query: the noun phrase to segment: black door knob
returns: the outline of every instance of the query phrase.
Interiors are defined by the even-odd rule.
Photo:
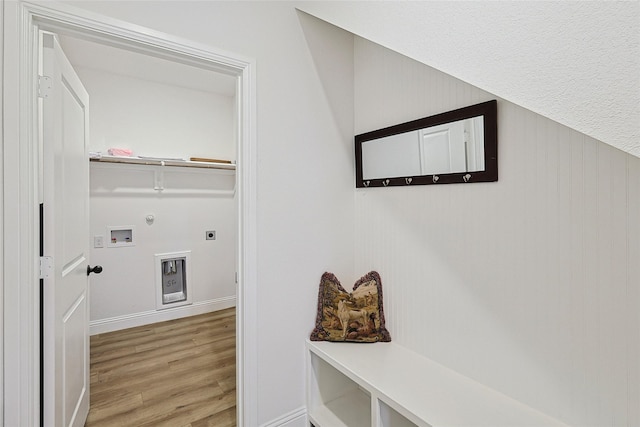
[[[92,268],[92,267],[88,265],[87,268],[87,276],[91,274],[92,273],[99,274],[102,272],[103,268],[99,265],[97,265]]]

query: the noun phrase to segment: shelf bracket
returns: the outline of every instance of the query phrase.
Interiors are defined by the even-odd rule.
[[[164,171],[159,168],[154,171],[154,190],[161,191],[165,190],[164,189]]]

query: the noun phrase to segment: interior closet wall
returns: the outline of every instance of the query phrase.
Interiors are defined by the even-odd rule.
[[[91,124],[91,135],[90,150],[104,152],[111,147],[132,149],[135,155],[142,156],[187,158],[192,157],[209,157],[228,160],[236,160],[236,145],[234,137],[234,126],[235,98],[233,94],[226,95],[164,82],[160,78],[156,79],[130,76],[82,66],[74,66],[90,95]],[[142,76],[148,72],[144,69],[137,72]],[[178,64],[175,73],[181,73]]]
[[[90,313],[92,334],[198,314],[234,306],[236,302],[235,270],[236,260],[236,209],[234,197],[235,176],[233,172],[197,169],[122,165],[92,162],[90,180],[91,236],[105,236],[105,248],[91,248],[91,261],[105,268],[101,274],[91,276],[90,289]],[[190,274],[187,278],[187,288],[193,304],[157,310],[158,287],[155,254],[190,251]],[[133,246],[108,247],[109,226],[134,227]],[[152,190],[156,171],[164,174],[164,191]],[[216,230],[216,240],[205,240],[207,230]],[[149,214],[154,216],[154,224],[148,224],[146,218]]]
[[[91,262],[105,268],[101,274],[91,276],[91,334],[105,332],[234,306],[236,299],[235,276],[236,234],[235,172],[226,170],[115,164],[90,162]],[[134,155],[188,159],[192,156],[235,160],[234,119],[235,97],[82,66],[75,66],[76,70],[90,95],[90,120],[91,150],[105,153],[111,147],[132,149]],[[158,285],[155,254],[190,251],[190,274],[187,278],[187,291],[193,300],[191,305],[157,309]],[[133,246],[109,247],[109,227],[125,227],[134,227]],[[205,240],[205,231],[216,230],[216,240]],[[95,247],[94,236],[103,236],[105,247]],[[153,215],[154,221],[150,225],[146,220],[147,215]],[[156,189],[159,178],[163,189]]]
[[[472,378],[575,426],[640,425],[640,366],[640,239],[640,160],[511,103],[498,100],[499,182],[362,189],[356,190],[356,270],[364,272],[374,268],[382,275],[386,317],[393,340]],[[355,134],[496,98],[488,93],[358,37],[355,43]]]

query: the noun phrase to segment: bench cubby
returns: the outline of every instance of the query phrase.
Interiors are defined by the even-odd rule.
[[[307,409],[309,421],[314,427],[428,427],[461,426],[522,427],[567,426],[562,423],[518,401],[464,376],[396,343],[357,344],[353,343],[317,342],[307,340]]]

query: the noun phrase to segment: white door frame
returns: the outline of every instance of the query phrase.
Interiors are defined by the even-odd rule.
[[[4,9],[3,107],[2,184],[2,230],[3,236],[2,261],[3,347],[4,351],[3,370],[4,388],[2,392],[4,425],[37,426],[39,422],[39,308],[38,297],[39,273],[39,238],[38,207],[41,200],[42,184],[38,181],[37,72],[37,30],[44,29],[132,48],[139,51],[238,76],[237,95],[238,134],[237,153],[238,240],[237,337],[237,410],[239,426],[257,426],[257,328],[256,307],[257,303],[256,210],[256,147],[255,60],[217,50],[211,47],[63,4],[3,1]]]

